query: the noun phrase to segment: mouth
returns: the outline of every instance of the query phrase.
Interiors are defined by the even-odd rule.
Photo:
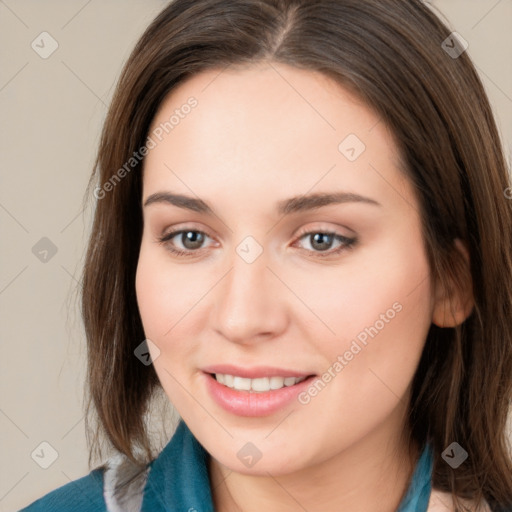
[[[228,412],[238,416],[268,416],[278,412],[293,404],[300,392],[305,390],[318,375],[271,368],[246,369],[224,366],[213,368],[203,369],[202,373],[205,379],[206,390],[215,403]]]
[[[230,374],[216,373],[209,373],[210,377],[214,378],[220,384],[237,391],[246,391],[252,393],[263,393],[288,387],[293,386],[314,375],[295,377],[276,376],[253,378],[248,378]]]

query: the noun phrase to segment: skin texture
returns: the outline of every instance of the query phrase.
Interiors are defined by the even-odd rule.
[[[179,85],[163,102],[153,121],[152,131],[193,95],[199,103],[148,154],[144,163],[143,202],[152,194],[165,191],[203,198],[216,213],[212,216],[157,202],[144,207],[144,229],[136,281],[138,304],[157,373],[164,390],[198,440],[212,456],[209,470],[217,511],[299,510],[395,511],[405,491],[418,453],[409,454],[399,441],[411,384],[431,322],[446,326],[457,323],[469,313],[431,282],[421,230],[420,208],[410,183],[398,166],[396,147],[383,122],[359,100],[323,75],[275,63],[262,63],[248,67],[204,72]],[[398,303],[400,309],[306,406],[296,401],[273,415],[254,418],[238,416],[221,409],[208,395],[201,367],[225,363],[243,367],[274,366],[320,375],[339,359],[363,330],[373,325]],[[276,203],[293,196],[342,190],[372,198],[381,205],[350,202],[283,216],[276,212]],[[335,238],[323,251],[307,233],[333,232],[358,239],[354,246],[332,255],[341,244]],[[173,229],[203,230],[208,235],[198,250],[180,234],[163,244],[157,240]],[[350,134],[356,134],[367,148],[351,163],[337,146]],[[247,236],[253,237],[264,252],[249,264],[235,250]],[[249,469],[236,455],[248,441],[262,453],[261,459]],[[191,257],[175,256],[169,251],[172,246],[195,254]]]

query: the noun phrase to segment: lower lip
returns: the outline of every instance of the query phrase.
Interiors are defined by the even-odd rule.
[[[291,386],[286,386],[277,390],[271,390],[267,392],[260,392],[238,391],[221,384],[210,374],[204,373],[206,380],[206,386],[214,401],[225,410],[236,415],[253,417],[270,415],[289,405],[297,396],[303,390],[308,387],[315,376],[309,377],[295,385]]]

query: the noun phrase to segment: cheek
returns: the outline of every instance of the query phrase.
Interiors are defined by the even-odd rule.
[[[357,249],[336,267],[321,270],[312,281],[310,276],[301,277],[299,284],[302,293],[306,294],[312,310],[318,312],[324,325],[331,331],[330,335],[321,337],[322,345],[331,351],[347,350],[355,338],[363,342],[375,339],[387,340],[386,344],[404,348],[423,342],[431,322],[432,311],[429,267],[420,230],[414,225],[404,225],[401,230],[397,229],[395,233],[383,233],[378,240]]]
[[[349,410],[358,411],[364,415],[368,410],[379,411],[384,415],[407,390],[418,364],[431,323],[431,293],[428,262],[424,251],[421,237],[409,232],[407,236],[387,237],[366,252],[361,251],[354,265],[347,265],[345,271],[341,266],[333,281],[324,280],[324,294],[316,293],[312,308],[324,313],[322,319],[337,334],[326,337],[316,337],[318,351],[322,351],[327,361],[326,371],[330,371],[331,376],[324,374],[331,383],[326,386],[331,389],[318,400],[318,406],[342,400]]]
[[[147,242],[143,241],[139,257],[136,276],[136,295],[140,313],[146,336],[161,341],[165,338],[173,337],[179,329],[179,321],[198,304],[202,295],[204,295],[204,285],[205,281],[197,272],[191,280],[191,273],[180,269],[170,263],[169,259],[163,250],[158,250]]]
[[[138,306],[146,336],[150,339],[158,340],[169,326],[170,318],[166,318],[166,303],[169,307],[173,307],[168,301],[173,299],[169,288],[165,283],[165,274],[163,271],[162,264],[153,255],[151,251],[146,249],[143,242],[140,253],[137,269],[135,286]]]
[[[143,240],[141,247],[137,269],[135,286],[138,306],[145,335],[158,349],[158,357],[154,357],[149,344],[155,370],[165,390],[177,407],[181,402],[181,389],[177,382],[182,382],[197,366],[197,358],[201,351],[200,342],[202,333],[207,327],[205,323],[208,317],[206,313],[207,301],[205,296],[214,286],[215,282],[211,272],[201,269],[199,265],[177,265],[172,263],[168,254],[150,242]]]
[[[137,267],[135,287],[138,306],[146,338],[151,341],[148,345],[155,371],[165,392],[173,405],[181,410],[186,409],[187,403],[183,402],[184,398],[182,390],[178,383],[183,381],[188,369],[187,365],[190,361],[190,355],[194,348],[193,343],[184,343],[187,339],[180,330],[187,322],[179,322],[191,308],[187,303],[189,294],[182,291],[187,289],[187,281],[181,273],[171,269],[164,251],[155,250],[152,244],[143,241]],[[196,338],[189,330],[190,339]]]

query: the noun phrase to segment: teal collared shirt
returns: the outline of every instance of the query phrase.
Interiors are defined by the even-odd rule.
[[[155,460],[148,464],[149,472],[144,488],[141,512],[172,512],[177,510],[185,512],[214,512],[208,473],[208,463],[209,455],[195,438],[185,423],[181,420],[172,438]],[[19,512],[61,512],[65,511],[84,512],[108,512],[103,493],[103,469],[96,469],[84,477],[69,483],[49,493]],[[433,459],[431,449],[427,443],[418,461],[407,492],[396,512],[426,512],[430,496]]]

